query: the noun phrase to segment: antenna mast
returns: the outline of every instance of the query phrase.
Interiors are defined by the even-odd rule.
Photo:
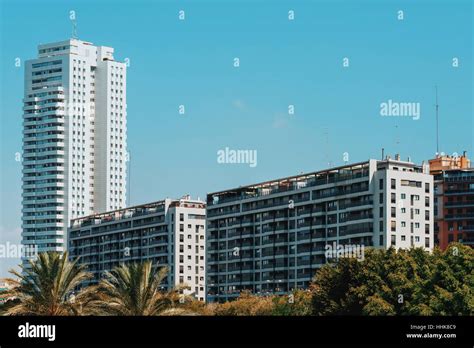
[[[395,144],[397,151],[399,151],[400,138],[399,135],[399,128],[397,123],[395,126]],[[398,153],[400,152],[396,152]]]
[[[324,129],[325,140],[326,144],[325,150],[325,156],[328,167],[331,167],[332,165],[331,160],[330,162],[329,152],[330,148],[329,147],[329,129],[327,128]]]
[[[130,206],[131,196],[131,153],[129,150],[128,155],[128,198],[128,207]]]
[[[77,22],[75,16],[74,17],[72,20],[72,37],[73,39],[77,39]]]
[[[436,113],[436,153],[439,154],[439,116],[438,112],[439,108],[438,101],[438,92],[437,85],[435,85],[436,101],[435,107]]]

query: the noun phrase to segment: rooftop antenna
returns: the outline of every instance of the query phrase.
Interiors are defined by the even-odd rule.
[[[326,143],[325,156],[328,167],[331,167],[331,162],[329,158],[329,133],[328,128],[325,128],[324,134],[325,136]]]
[[[73,39],[77,39],[77,23],[75,15],[73,16],[71,16],[72,28],[72,37]]]
[[[398,152],[399,148],[400,141],[399,134],[399,129],[398,125],[399,124],[395,125],[395,147],[397,150]]]
[[[438,89],[436,84],[435,87],[435,97],[436,105],[435,103],[436,119],[436,153],[439,154],[439,116],[438,112],[439,108],[438,101]]]
[[[130,206],[131,194],[131,153],[132,152],[128,151],[128,205],[126,206]]]

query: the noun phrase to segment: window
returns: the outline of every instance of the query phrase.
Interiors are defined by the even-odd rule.
[[[401,236],[401,241],[405,241],[406,240],[406,236],[404,235]]]
[[[419,236],[415,236],[415,242],[419,242],[420,241],[420,237]]]
[[[401,180],[401,184],[402,186],[419,187],[421,188],[422,187],[422,183],[418,181]]]
[[[179,240],[180,242],[184,242],[184,235],[182,234],[179,235]]]
[[[396,237],[395,235],[391,235],[391,246],[395,246],[396,244]]]
[[[429,224],[425,224],[425,234],[429,234],[430,232],[430,225]]]
[[[383,179],[379,179],[379,189],[382,190],[383,190]]]
[[[415,223],[415,228],[419,228],[420,226],[420,224],[419,223]]]
[[[384,230],[384,225],[383,221],[379,221],[379,232],[383,232]]]
[[[426,197],[425,198],[425,207],[429,207],[430,205],[430,200],[428,196]]]
[[[379,217],[383,217],[384,216],[383,207],[380,207],[379,212]]]
[[[401,208],[401,213],[406,213],[406,208]]]
[[[379,237],[379,245],[382,246],[384,245],[384,237],[385,236],[381,235]]]
[[[430,219],[430,215],[429,210],[425,210],[425,220],[429,221],[428,220]]]
[[[401,199],[406,199],[406,194],[404,193],[401,194]]]
[[[379,196],[379,203],[382,204],[383,202],[383,193],[380,193]]]
[[[396,217],[396,207],[391,207],[391,217]]]
[[[429,238],[425,238],[425,247],[428,248],[430,247],[430,239]]]
[[[395,193],[391,193],[391,203],[396,203],[396,194]]]
[[[184,224],[180,224],[179,229],[180,232],[184,232]]]
[[[401,227],[406,227],[406,222],[404,221],[401,222]]]
[[[425,183],[425,193],[429,193],[430,191],[430,187],[429,183]]]
[[[391,179],[391,189],[396,189],[396,179]]]
[[[392,219],[391,224],[391,231],[395,232],[396,230],[396,221],[393,221]]]
[[[180,221],[184,221],[184,213],[180,213]]]

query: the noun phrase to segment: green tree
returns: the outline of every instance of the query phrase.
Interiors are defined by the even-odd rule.
[[[273,310],[273,306],[272,297],[268,296],[261,296],[253,295],[249,292],[245,291],[240,294],[238,299],[224,303],[216,304],[214,308],[214,315],[221,316],[248,316],[271,315]]]
[[[165,292],[161,288],[161,284],[167,275],[168,269],[164,267],[153,269],[151,261],[147,261],[142,263],[133,263],[119,266],[106,274],[97,287],[94,301],[92,303],[93,313],[103,315],[118,315],[141,316],[166,315],[181,315],[192,314],[179,308],[180,298],[184,298],[179,293],[184,287],[175,288]]]
[[[5,296],[16,298],[12,305],[6,305],[5,315],[36,315],[55,316],[76,315],[80,314],[85,306],[87,306],[91,298],[92,288],[86,288],[75,293],[74,289],[78,287],[84,281],[91,278],[91,274],[85,271],[85,266],[77,265],[78,259],[71,261],[68,260],[68,253],[60,254],[56,252],[48,252],[39,254],[36,260],[29,260],[29,267],[20,266],[22,269],[22,274],[14,270],[9,271],[18,278],[7,280],[13,284],[13,288],[5,292]]]
[[[284,296],[275,296],[273,299],[273,305],[272,314],[279,316],[304,316],[312,314],[312,308],[311,303],[312,299],[312,295],[311,291],[307,290],[300,290],[302,289],[293,291],[290,295]]]
[[[474,311],[474,249],[460,244],[451,244],[444,252],[437,249],[429,253],[420,248],[396,251],[392,248],[387,250],[371,249],[366,252],[365,259],[361,262],[354,259],[341,259],[335,264],[327,264],[317,272],[312,285],[313,296],[312,300],[313,314],[318,315],[472,315]]]

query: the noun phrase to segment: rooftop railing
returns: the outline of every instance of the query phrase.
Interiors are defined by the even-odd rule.
[[[292,182],[285,181],[283,182],[268,183],[268,187],[245,187],[230,191],[221,193],[223,196],[218,196],[218,200],[208,199],[208,206],[223,204],[236,201],[271,195],[285,192],[301,190],[310,187],[332,184],[344,181],[353,180],[360,178],[367,177],[369,173],[368,169],[354,173],[343,173],[331,175],[327,175],[323,177],[318,177],[316,176],[307,178]]]
[[[110,222],[124,220],[136,217],[144,216],[164,212],[165,208],[164,203],[153,206],[142,206],[134,208],[130,208],[111,212],[94,215],[81,218],[72,221],[71,226],[73,228],[86,227],[92,225],[97,225]]]

